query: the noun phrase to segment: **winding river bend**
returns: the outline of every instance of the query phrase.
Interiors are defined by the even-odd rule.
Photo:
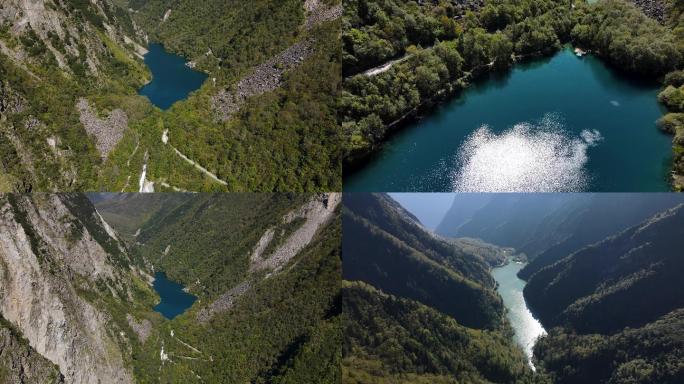
[[[664,111],[657,101],[658,84],[640,82],[623,77],[592,56],[577,58],[568,46],[553,57],[517,65],[507,74],[494,74],[476,83],[456,98],[442,105],[421,120],[410,124],[390,139],[379,153],[359,170],[345,176],[345,191],[443,192],[456,191],[546,191],[550,192],[569,191],[665,191],[669,189],[667,178],[671,161],[671,137],[659,131],[656,121]]]
[[[204,73],[195,70],[187,66],[184,58],[180,56],[167,52],[161,44],[150,44],[149,51],[144,57],[145,64],[147,65],[152,73],[152,80],[139,90],[139,94],[148,97],[153,104],[163,110],[170,108],[176,102],[182,100],[188,97],[190,93],[200,88],[207,77]]]
[[[511,261],[505,266],[493,269],[492,274],[498,285],[497,290],[503,299],[504,304],[507,309],[507,316],[515,332],[515,340],[523,349],[528,358],[530,366],[534,369],[532,362],[533,350],[534,344],[537,338],[545,333],[544,328],[538,320],[534,318],[527,305],[523,296],[523,290],[525,282],[517,277],[517,272],[525,265],[521,263]]]
[[[161,298],[161,302],[153,308],[154,310],[160,313],[165,317],[170,320],[186,311],[196,301],[197,297],[184,291],[182,285],[168,279],[165,273],[161,272],[156,272],[153,284],[154,288]]]

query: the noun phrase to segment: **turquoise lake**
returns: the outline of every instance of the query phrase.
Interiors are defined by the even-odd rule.
[[[160,313],[168,319],[172,319],[186,311],[196,300],[198,298],[184,291],[182,285],[168,279],[164,272],[156,272],[153,287],[159,295],[161,299],[160,303],[154,307],[154,310]]]
[[[192,92],[200,88],[207,77],[204,73],[189,68],[186,64],[186,59],[177,55],[167,52],[161,44],[150,44],[149,51],[144,57],[144,61],[152,73],[152,81],[139,89],[139,94],[148,97],[153,104],[163,110],[170,108],[176,102],[185,99]]]
[[[516,65],[508,74],[494,74],[474,84],[460,95],[431,111],[422,119],[410,124],[388,140],[384,148],[357,172],[345,175],[345,191],[439,192],[456,191],[545,191],[549,192],[572,191],[665,191],[669,190],[668,175],[671,159],[671,136],[659,131],[655,122],[665,112],[656,100],[660,85],[630,80],[610,69],[593,56],[576,57],[569,47],[552,57]]]
[[[506,315],[514,330],[515,334],[514,339],[523,349],[528,359],[532,367],[533,346],[539,336],[545,334],[545,330],[539,321],[534,318],[527,306],[523,294],[523,289],[526,283],[517,277],[517,273],[525,264],[514,262],[509,262],[506,266],[492,269],[492,275],[498,284],[497,290],[502,299],[507,310]]]

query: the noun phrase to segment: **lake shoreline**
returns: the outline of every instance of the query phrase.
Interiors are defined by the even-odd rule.
[[[167,51],[162,43],[153,42],[148,45],[149,52],[144,56],[144,62],[151,74],[150,80],[138,89],[138,94],[148,99],[153,106],[163,111],[170,109],[176,103],[188,99],[192,93],[198,91],[204,84],[209,77],[209,74],[190,67],[185,57],[171,51]]]
[[[449,84],[449,88],[442,88],[433,96],[423,101],[417,106],[407,112],[398,119],[385,125],[386,133],[380,141],[368,147],[358,150],[353,150],[343,158],[343,179],[346,181],[355,177],[379,158],[388,147],[387,146],[395,137],[407,131],[409,126],[417,125],[421,121],[434,115],[439,109],[463,96],[464,93],[479,85],[483,84],[497,76],[506,77],[510,76],[519,65],[549,62],[564,51],[572,52],[575,46],[567,42],[558,50],[548,53],[541,51],[536,54],[518,58],[508,67],[504,69],[492,69],[488,67],[470,75],[466,82]],[[631,74],[616,68],[598,52],[586,49],[587,54],[582,57],[577,57],[578,61],[593,56],[615,76],[637,86],[662,86],[660,81]],[[677,172],[672,156],[672,151],[666,154],[671,158],[667,168],[667,174],[664,181],[666,190],[672,191],[674,187],[674,176]],[[663,116],[666,112],[661,111],[659,118]],[[654,134],[661,133],[658,128]]]
[[[572,52],[572,46],[567,45],[550,56],[525,57],[505,71],[484,69],[472,77],[464,89],[454,84],[398,120],[381,141],[365,152],[359,151],[346,159],[343,174],[347,191],[438,191],[469,190],[467,185],[457,186],[456,178],[474,170],[461,166],[477,152],[465,153],[458,148],[471,144],[493,147],[514,137],[522,140],[523,146],[516,147],[524,157],[527,146],[546,139],[543,132],[554,132],[568,153],[544,157],[543,167],[535,167],[534,178],[554,168],[575,167],[563,183],[559,172],[538,180],[538,185],[564,185],[570,190],[620,191],[629,188],[646,191],[669,191],[672,187],[670,180],[672,139],[658,128],[656,122],[664,112],[656,97],[660,86],[658,82],[632,77],[616,71],[594,54],[580,58]],[[636,143],[645,143],[640,165],[627,154]],[[636,169],[636,178],[628,179],[623,177],[613,180],[609,176],[622,169]],[[588,92],[592,95],[587,103],[582,101]],[[500,112],[491,113],[492,105],[497,106]],[[570,99],[561,99],[565,91]],[[484,130],[484,138],[475,135]],[[499,184],[508,183],[505,176]],[[482,182],[491,182],[485,175]],[[478,163],[483,167],[492,162]],[[522,188],[536,188],[529,185]]]

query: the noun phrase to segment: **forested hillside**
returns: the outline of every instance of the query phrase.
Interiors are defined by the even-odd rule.
[[[343,220],[344,234],[343,251],[345,255],[343,275],[346,280],[358,280],[366,282],[386,292],[421,302],[455,318],[460,323],[470,327],[496,329],[501,325],[503,314],[502,303],[493,290],[495,284],[488,272],[489,266],[481,257],[473,253],[467,253],[456,245],[435,237],[417,224],[407,212],[387,195],[379,194],[345,194]]]
[[[61,0],[30,2],[7,0],[0,9],[0,190],[32,191],[118,191],[161,190],[302,191],[339,190],[341,186],[341,149],[333,102],[340,79],[339,28],[340,2],[310,0],[241,2],[237,1],[195,2],[191,1]],[[143,61],[148,43],[161,42],[171,51],[183,55],[191,66],[209,75],[202,88],[164,112],[136,93],[152,77]]]
[[[141,196],[95,198],[100,207],[97,211],[84,194],[46,195],[8,195],[0,195],[0,358],[0,380],[48,383],[89,383],[104,380],[120,383],[149,382],[207,382],[299,383],[304,382],[339,383],[341,375],[341,277],[339,194],[300,196],[245,194],[231,200],[225,195],[185,195],[186,199],[174,199],[174,195],[165,195],[174,209],[159,209],[170,213],[159,218],[152,214],[144,242],[133,239],[122,240],[116,230],[101,218],[102,203],[123,217],[126,203],[131,211],[139,208]],[[154,273],[164,269],[199,298],[188,310],[170,320],[155,311],[159,298],[153,289]],[[251,209],[252,215],[241,209],[221,222],[221,217],[240,203]],[[160,195],[146,195],[160,208]]]
[[[543,381],[543,376],[532,377],[521,349],[513,344],[512,333],[504,316],[504,309],[489,270],[490,266],[501,262],[501,256],[505,251],[495,251],[494,246],[469,239],[447,240],[429,232],[409,213],[386,194],[352,194],[344,195],[343,220],[343,279],[350,281],[344,288],[344,335],[343,382],[348,383],[413,383],[500,382],[505,383]]]
[[[526,377],[531,380],[531,372],[527,367],[522,351],[516,347],[506,332],[479,330],[465,327],[451,317],[420,302],[387,294],[367,284],[359,282],[349,282],[344,285],[343,305],[344,319],[344,383],[486,383],[490,382],[505,383],[523,382],[521,378]]]
[[[581,47],[602,58],[616,70],[632,77],[664,81],[665,88],[659,99],[673,112],[661,121],[661,125],[667,132],[676,133],[672,181],[674,189],[681,189],[681,117],[675,113],[681,112],[681,69],[684,64],[682,26],[684,5],[680,1],[636,2],[641,8],[626,0],[573,1],[501,0],[483,2],[474,0],[421,2],[398,0],[351,0],[346,3],[343,23],[343,50],[344,82],[338,105],[340,120],[344,132],[345,162],[351,166],[361,165],[365,159],[380,148],[387,137],[412,118],[433,109],[436,104],[460,92],[487,73],[506,71],[517,61],[555,54],[566,42]]]
[[[658,212],[684,202],[684,198],[677,195],[664,195],[656,199],[649,199],[645,194],[555,194],[543,195],[504,194],[490,196],[490,201],[481,208],[470,214],[467,220],[460,219],[462,212],[462,205],[460,196],[438,227],[437,232],[446,236],[479,238],[500,246],[509,246],[515,248],[517,252],[525,253],[529,262],[519,273],[520,278],[528,279],[537,271],[584,247],[615,233],[637,224]]]
[[[682,247],[684,216],[683,206],[679,205],[656,215],[640,224],[575,253],[541,270],[532,276],[524,291],[525,297],[533,312],[538,315],[545,327],[555,327],[535,347],[535,354],[541,366],[558,383],[678,383],[684,378],[682,339],[682,309],[684,305],[680,281],[684,268],[684,258],[676,251]]]
[[[554,383],[561,384],[581,384],[604,383],[675,384],[684,381],[684,370],[682,366],[684,343],[681,332],[684,328],[684,311],[680,308],[642,327],[636,328],[628,328],[610,335],[598,334],[579,334],[565,328],[554,328],[535,345],[535,353],[546,371],[550,373]]]
[[[539,271],[533,275],[525,288],[525,298],[545,325],[565,325],[582,332],[595,332],[610,333],[628,326],[638,327],[684,305],[684,300],[677,282],[684,271],[684,258],[677,251],[684,242],[684,206],[680,205],[661,213],[642,223],[603,241],[583,249]]]

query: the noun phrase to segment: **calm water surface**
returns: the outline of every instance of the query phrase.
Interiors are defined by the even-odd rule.
[[[163,110],[168,109],[176,102],[187,98],[190,93],[200,88],[207,77],[204,73],[194,70],[185,65],[186,61],[183,57],[165,51],[163,46],[159,44],[150,44],[149,49],[149,53],[145,55],[144,60],[152,73],[152,81],[140,89],[139,94],[148,97],[153,104]]]
[[[183,291],[183,286],[173,281],[169,280],[164,272],[156,272],[153,284],[154,288],[161,298],[161,302],[153,309],[168,319],[172,319],[181,314],[191,307],[197,298],[195,296]]]
[[[523,296],[523,289],[526,282],[518,278],[516,274],[525,264],[510,262],[505,266],[493,269],[492,274],[494,278],[498,283],[497,291],[503,299],[504,304],[507,309],[507,316],[515,332],[515,341],[522,347],[531,363],[533,347],[536,340],[539,336],[545,334],[545,330],[539,321],[533,317],[527,306]]]
[[[568,47],[552,58],[516,65],[509,74],[493,76],[478,82],[460,96],[433,111],[425,118],[407,127],[390,139],[380,153],[361,170],[345,177],[345,191],[554,191],[664,191],[668,189],[667,175],[671,160],[671,137],[658,131],[655,121],[664,113],[657,101],[658,84],[638,82],[624,78],[592,56],[577,58]]]

